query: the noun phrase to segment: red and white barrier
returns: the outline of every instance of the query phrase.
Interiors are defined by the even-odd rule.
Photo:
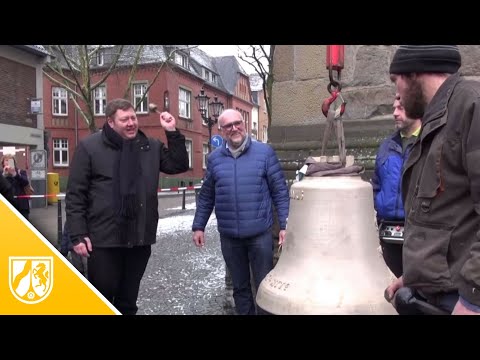
[[[191,190],[200,189],[201,187],[201,185],[197,186],[196,186],[178,187],[166,188],[158,189],[158,191],[159,193],[164,192],[176,191]]]
[[[25,199],[46,198],[52,198],[56,197],[59,199],[63,199],[65,198],[65,194],[61,193],[63,194],[56,194],[34,195],[22,195],[14,196],[14,198]],[[158,191],[158,195],[161,193],[168,192],[172,192],[183,191],[200,189],[202,185],[200,185],[196,186],[177,187],[167,188],[159,188]]]

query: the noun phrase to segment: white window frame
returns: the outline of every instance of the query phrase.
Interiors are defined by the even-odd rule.
[[[185,144],[188,156],[189,162],[189,169],[192,169],[193,167],[193,141],[190,139],[186,139],[185,142]]]
[[[68,138],[53,138],[52,141],[53,147],[52,145],[53,151],[53,166],[56,167],[68,167],[69,165],[69,155],[68,142]],[[56,156],[55,156],[59,151],[59,161],[56,161]]]
[[[104,64],[104,51],[102,50],[98,50],[96,56],[96,65],[99,66],[103,66]]]
[[[135,110],[137,107],[138,101],[142,98],[148,86],[148,83],[144,82],[140,82],[142,83],[134,83],[132,88],[133,94],[133,103]],[[147,114],[148,112],[148,92],[144,100],[140,105],[140,106],[136,112],[137,113],[143,114]]]
[[[52,115],[60,116],[64,116],[68,115],[68,93],[66,89],[62,87],[52,87]],[[65,106],[65,112],[62,112],[62,102],[64,102]],[[55,108],[57,104],[58,109],[56,112]],[[57,92],[58,94],[55,93]]]
[[[191,91],[181,87],[179,89],[179,116],[184,118],[191,119]]]
[[[188,57],[184,54],[177,52],[175,52],[175,63],[184,68],[187,68],[188,70]]]
[[[103,85],[94,89],[93,93],[94,105],[94,115],[97,116],[105,115],[106,101],[106,87],[107,86]]]
[[[203,78],[207,80],[208,81],[210,81],[211,72],[205,68],[203,68]]]

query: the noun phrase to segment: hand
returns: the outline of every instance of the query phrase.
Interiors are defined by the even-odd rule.
[[[17,175],[16,174],[16,172],[15,168],[7,166],[4,168],[4,172],[9,174],[13,176]]]
[[[403,281],[403,276],[400,277],[396,279],[387,287],[386,292],[387,295],[390,302],[392,300],[395,294],[398,289],[404,286]]]
[[[176,121],[174,117],[168,112],[162,112],[160,115],[160,123],[163,128],[167,131],[175,131],[176,129]]]
[[[279,238],[278,245],[281,247],[285,241],[286,237],[286,230],[280,230],[279,234]]]
[[[459,301],[458,300],[452,312],[452,315],[480,315],[480,313],[475,312],[467,308]]]
[[[193,242],[194,242],[196,246],[201,248],[205,246],[204,231],[198,230],[194,232],[193,237]]]
[[[90,257],[89,252],[93,251],[92,250],[92,246],[91,241],[89,238],[90,237],[84,237],[84,241],[86,242],[80,242],[76,245],[72,247],[76,254],[77,254],[84,257]]]

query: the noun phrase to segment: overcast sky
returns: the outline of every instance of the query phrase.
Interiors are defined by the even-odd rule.
[[[248,50],[249,45],[199,45],[199,48],[211,56],[217,57],[218,56],[226,56],[233,55],[238,57],[238,46],[242,49]],[[252,74],[256,73],[253,67],[247,63],[239,59],[239,62],[244,70],[245,70],[247,74]]]

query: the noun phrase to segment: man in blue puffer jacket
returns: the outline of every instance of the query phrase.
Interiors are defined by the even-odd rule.
[[[393,106],[394,110],[393,114],[397,131],[380,145],[376,158],[375,165],[375,171],[372,181],[374,196],[374,206],[377,213],[377,222],[380,226],[383,221],[399,221],[403,223],[405,216],[401,190],[401,182],[403,166],[410,152],[411,147],[419,135],[421,128],[421,119],[411,119],[406,116],[399,95],[396,94]],[[382,254],[385,262],[395,276],[399,277],[403,274],[402,257],[402,244],[388,243],[381,241]]]
[[[208,156],[207,170],[201,190],[198,197],[197,206],[192,228],[194,245],[201,247],[205,246],[204,230],[214,207],[220,236],[222,253],[232,278],[234,299],[236,310],[239,315],[256,315],[255,305],[250,282],[250,266],[252,271],[256,289],[264,278],[273,268],[273,245],[271,228],[273,224],[272,204],[276,207],[280,227],[279,238],[279,246],[285,241],[287,221],[289,209],[289,193],[285,178],[278,159],[274,151],[269,145],[252,140],[247,134],[244,121],[241,114],[233,109],[227,109],[219,116],[219,123],[226,142]],[[258,313],[264,313],[261,309]]]

